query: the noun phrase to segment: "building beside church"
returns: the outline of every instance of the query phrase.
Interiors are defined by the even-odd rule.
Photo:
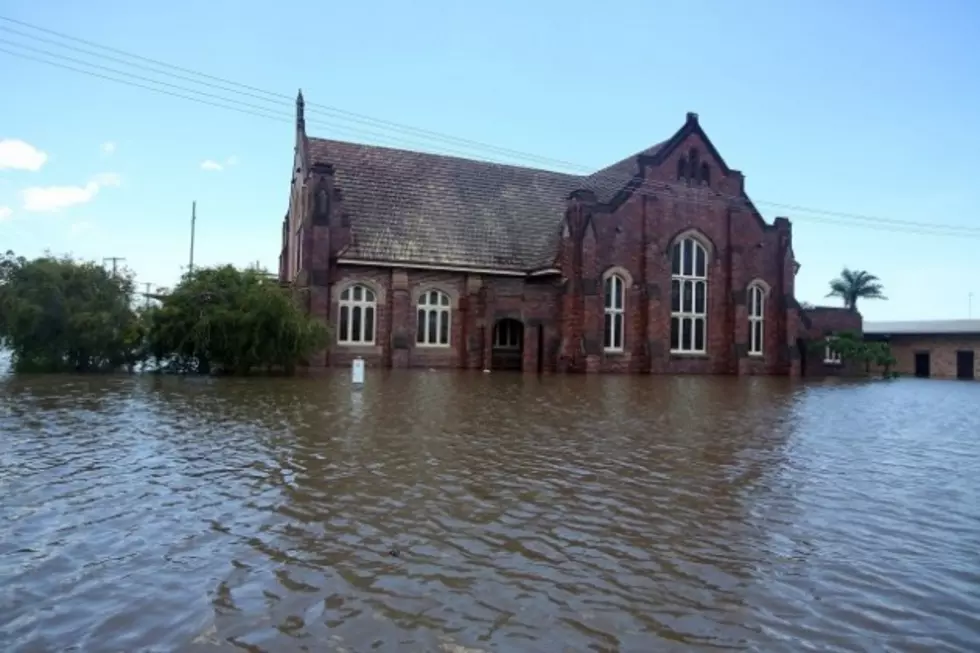
[[[303,291],[309,312],[330,323],[333,341],[329,350],[309,361],[311,366],[346,365],[357,355],[373,366],[482,369],[519,369],[529,372],[615,372],[800,375],[805,369],[809,342],[840,328],[860,328],[860,315],[826,309],[814,320],[803,314],[794,296],[795,261],[790,220],[781,217],[768,225],[746,194],[743,173],[729,167],[691,112],[671,138],[585,176],[419,152],[307,137],[302,93],[297,100],[296,139],[289,208],[282,225],[279,280]],[[828,359],[810,367],[832,373],[836,364]]]

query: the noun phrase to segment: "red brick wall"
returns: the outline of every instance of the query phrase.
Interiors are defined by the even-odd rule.
[[[694,134],[660,167],[646,169],[645,184],[620,206],[592,212],[591,222],[595,233],[595,265],[599,278],[597,301],[583,306],[584,340],[602,342],[604,302],[602,276],[615,268],[628,281],[625,351],[621,353],[596,352],[597,364],[584,366],[604,371],[650,371],[656,373],[718,373],[773,374],[789,372],[796,320],[787,318],[793,292],[792,257],[789,222],[784,220],[776,227],[767,227],[748,206],[733,206],[726,198],[740,193],[742,182],[740,172],[724,177],[720,163],[709,158],[707,146]],[[677,235],[694,231],[709,251],[707,355],[679,355],[670,353],[670,250]],[[761,281],[769,290],[765,305],[764,356],[748,357],[748,313],[744,291],[752,281]],[[693,147],[697,147],[712,169],[712,186],[687,187],[676,180],[677,159]],[[574,225],[566,230],[568,241],[580,237],[584,263],[588,261],[593,238],[588,228],[579,236]],[[573,263],[574,243],[564,246],[564,275],[574,278],[579,274]],[[574,318],[562,322],[566,329],[577,329]],[[581,271],[587,289],[589,269]],[[567,309],[574,310],[576,302],[565,302]]]
[[[556,313],[558,293],[553,279],[543,282],[514,277],[493,277],[455,272],[426,271],[346,265],[337,267],[332,276],[329,294],[329,314],[321,313],[334,327],[327,364],[347,367],[355,356],[362,356],[368,366],[482,369],[489,366],[493,325],[502,318],[514,318],[525,324],[524,367],[529,371],[537,370],[538,325],[545,328],[545,347],[554,346],[558,335],[553,323]],[[375,291],[377,299],[375,344],[370,346],[341,345],[337,341],[337,325],[340,293],[347,287],[358,282]],[[417,300],[422,293],[435,288],[450,297],[450,346],[429,346],[417,344]],[[553,370],[553,361],[545,361],[545,370]]]
[[[840,364],[828,364],[824,362],[825,356],[824,350],[821,346],[827,336],[837,332],[850,331],[862,332],[863,320],[860,313],[837,307],[816,307],[802,310],[801,317],[808,324],[801,324],[800,338],[804,341],[806,360],[806,377],[833,376],[850,376],[864,374],[864,369],[844,361]]]

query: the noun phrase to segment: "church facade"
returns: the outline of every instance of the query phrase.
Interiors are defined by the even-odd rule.
[[[312,367],[346,365],[359,356],[370,366],[522,370],[526,372],[607,372],[801,375],[814,348],[808,344],[839,329],[860,328],[860,314],[824,308],[815,321],[802,312],[794,296],[795,261],[790,220],[779,217],[769,225],[746,195],[743,174],[729,167],[691,112],[670,138],[590,175],[581,176],[419,152],[307,137],[302,93],[297,100],[296,140],[289,209],[282,224],[279,280],[301,291],[309,312],[331,325],[330,348],[309,362]],[[830,359],[818,362],[822,373],[834,373],[839,367]]]

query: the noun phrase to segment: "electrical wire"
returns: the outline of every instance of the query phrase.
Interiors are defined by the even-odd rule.
[[[294,122],[292,114],[273,112],[275,108],[293,100],[290,96],[261,89],[166,63],[6,17],[0,15],[0,20],[21,25],[162,67],[189,73],[205,79],[221,82],[221,86],[112,57],[16,30],[0,25],[1,30],[89,55],[204,86],[209,89],[235,93],[275,104],[276,107],[264,107],[214,93],[154,79],[3,39],[0,43],[20,48],[56,59],[51,61],[0,47],[3,53],[115,82],[249,115],[285,122]],[[783,208],[801,213],[820,214],[828,217],[797,215],[796,219],[848,226],[886,226],[899,232],[968,237],[980,237],[980,228],[955,225],[900,220],[818,209],[763,200],[753,200],[754,204]],[[510,156],[518,156],[589,170],[583,166],[458,138],[312,103],[306,103],[313,113],[344,116],[364,124],[389,126],[400,131],[495,151]],[[330,130],[408,143],[417,149],[419,142],[310,118],[306,121],[313,126],[322,124]],[[596,190],[613,194],[625,185],[622,178],[605,175],[600,171],[588,176],[588,180]],[[635,191],[645,195],[651,190],[690,191],[689,187],[682,184],[645,180]],[[747,197],[732,196],[711,198],[700,196],[686,199],[700,205],[733,204],[747,204]],[[473,159],[469,152],[439,147],[440,152]],[[125,80],[82,68],[78,64],[130,78]],[[514,165],[506,161],[490,160],[499,165]],[[253,92],[238,91],[227,87],[239,87]]]

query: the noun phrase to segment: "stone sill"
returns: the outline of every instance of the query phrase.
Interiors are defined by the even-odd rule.
[[[669,355],[670,360],[711,360],[711,355],[704,353],[694,353],[690,354],[686,353],[679,353],[671,352]]]

